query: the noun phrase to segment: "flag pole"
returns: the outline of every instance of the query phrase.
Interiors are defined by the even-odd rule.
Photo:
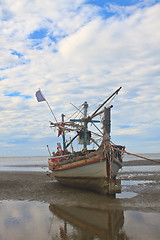
[[[39,89],[36,93],[36,97],[38,102],[45,101],[46,101],[47,104],[56,122],[58,125],[58,122],[50,106],[48,102],[41,91],[40,87]]]
[[[53,112],[53,111],[50,106],[47,100],[46,101],[46,102],[54,118],[57,124],[58,124],[58,122]]]

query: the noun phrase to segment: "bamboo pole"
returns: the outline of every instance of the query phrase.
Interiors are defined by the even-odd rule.
[[[94,116],[99,110],[101,108],[112,98],[115,94],[119,94],[118,93],[122,87],[119,88],[109,97],[103,102],[91,116],[92,119]]]
[[[78,135],[78,134],[74,136],[71,140],[66,146],[66,150],[67,149],[69,145],[73,142]]]
[[[50,157],[51,157],[51,154],[48,144],[47,147]]]

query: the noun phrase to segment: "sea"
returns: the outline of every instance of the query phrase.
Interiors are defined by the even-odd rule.
[[[0,157],[0,171],[47,171],[48,167],[48,156],[29,156],[25,157],[27,156],[23,157]]]
[[[0,157],[0,171],[47,171],[48,169],[48,156],[29,156],[25,157]],[[160,160],[160,153],[147,153],[145,154],[137,154],[137,155],[150,159],[156,160]],[[135,166],[134,169],[137,170],[146,171],[146,169],[149,169],[153,171],[157,169],[157,166]],[[124,157],[123,161],[143,160],[143,157],[142,159],[138,157],[130,155],[125,154]],[[130,171],[130,167],[124,166],[122,169],[122,171]],[[133,170],[133,165],[132,168]]]
[[[6,200],[8,199],[0,201],[0,240],[45,240],[43,239],[52,240],[145,240],[160,240],[160,230],[159,226],[160,220],[160,213],[152,211],[144,211],[124,210],[120,208],[116,209],[112,206],[107,209],[103,210],[101,208],[85,207],[83,202],[80,206],[68,206],[68,203],[64,203],[63,206],[50,203],[36,201],[22,200]],[[0,175],[2,171],[35,171],[48,172],[48,156],[35,156],[33,157],[0,157]],[[148,166],[133,166],[132,171],[141,172],[146,171],[151,173],[156,172],[160,172],[160,166],[154,165]],[[150,159],[160,160],[160,153],[155,153],[151,154],[137,154]],[[140,159],[133,156],[126,155],[123,161],[130,161]],[[124,166],[121,171],[129,172],[132,168],[129,166]],[[54,191],[53,193],[53,203],[54,201]],[[125,180],[122,184],[126,184]],[[100,196],[96,199],[100,200]],[[134,195],[129,196],[134,198]]]

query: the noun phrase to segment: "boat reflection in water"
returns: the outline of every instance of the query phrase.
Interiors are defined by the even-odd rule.
[[[59,238],[56,239],[63,239],[67,240],[74,239],[86,239],[84,240],[93,239],[109,240],[112,239],[128,239],[122,229],[124,222],[124,217],[122,209],[110,209],[106,210],[75,206],[71,207],[51,204],[49,208],[53,215],[58,217],[59,221]],[[60,221],[63,220],[64,222]],[[57,220],[56,223],[57,226]],[[54,226],[54,221],[53,224]]]

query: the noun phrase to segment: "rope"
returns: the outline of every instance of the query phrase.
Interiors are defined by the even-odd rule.
[[[77,112],[77,116],[76,114],[75,118],[82,112],[79,112],[83,109],[81,108],[82,109],[77,109],[77,111],[75,112],[69,117],[64,121],[66,121],[70,120]]]
[[[160,161],[155,160],[144,157],[139,155],[128,152],[124,150],[121,150],[113,146],[112,147],[112,148],[121,152],[125,153],[129,155],[132,155],[137,157],[142,158],[146,160],[154,162],[160,164]],[[112,142],[112,144],[113,144],[113,143]],[[115,145],[115,144],[114,143],[114,145]]]

